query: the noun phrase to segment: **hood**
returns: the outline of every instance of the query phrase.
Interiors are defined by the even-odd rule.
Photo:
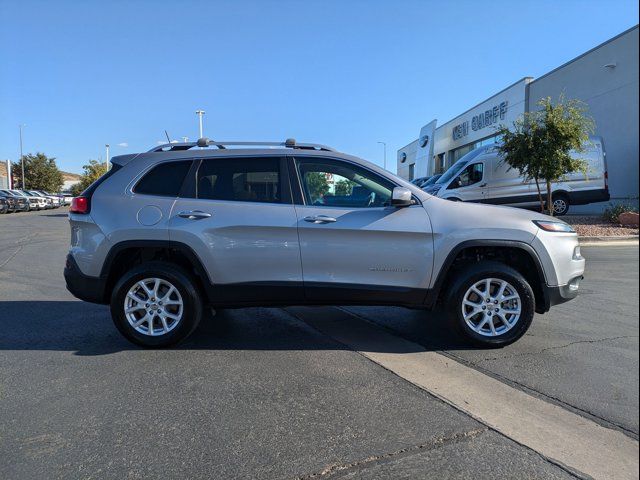
[[[431,197],[431,201],[424,205],[431,219],[435,237],[442,236],[461,238],[517,240],[529,243],[534,239],[540,228],[532,221],[536,220],[561,221],[556,218],[525,209],[466,202],[456,202],[435,197]]]

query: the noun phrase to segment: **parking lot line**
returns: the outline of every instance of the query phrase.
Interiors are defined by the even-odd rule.
[[[537,452],[555,463],[597,479],[637,479],[639,468],[639,443],[618,431],[606,428],[590,420],[517,389],[435,352],[426,351],[422,346],[396,336],[387,331],[337,308],[327,307],[320,312],[318,308],[297,307],[286,310],[325,334],[357,351],[376,363],[517,442]]]

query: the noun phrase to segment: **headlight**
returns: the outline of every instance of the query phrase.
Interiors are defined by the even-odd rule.
[[[550,221],[542,220],[535,220],[532,222],[540,228],[546,231],[552,232],[565,233],[575,233],[575,230],[569,225],[563,222]]]

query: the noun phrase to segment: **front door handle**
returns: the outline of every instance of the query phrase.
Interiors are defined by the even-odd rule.
[[[199,219],[210,218],[212,215],[209,213],[203,212],[198,210],[195,210],[191,211],[183,211],[178,213],[178,216],[182,218],[190,219],[194,220],[195,219]]]
[[[479,186],[482,188],[483,188],[487,186],[487,183],[484,183]]]
[[[313,216],[308,216],[304,218],[304,221],[316,224],[320,224],[333,223],[337,221],[336,218],[331,217],[324,215],[315,215]]]

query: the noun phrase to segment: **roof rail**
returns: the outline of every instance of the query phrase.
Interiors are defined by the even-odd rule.
[[[149,153],[154,152],[186,150],[196,147],[206,147],[213,146],[223,150],[228,146],[264,147],[280,147],[298,149],[329,151],[334,152],[335,149],[321,144],[305,143],[297,143],[295,139],[290,138],[282,142],[267,142],[245,141],[218,141],[212,140],[206,138],[200,138],[197,142],[171,143],[163,144],[153,148],[148,151]]]

